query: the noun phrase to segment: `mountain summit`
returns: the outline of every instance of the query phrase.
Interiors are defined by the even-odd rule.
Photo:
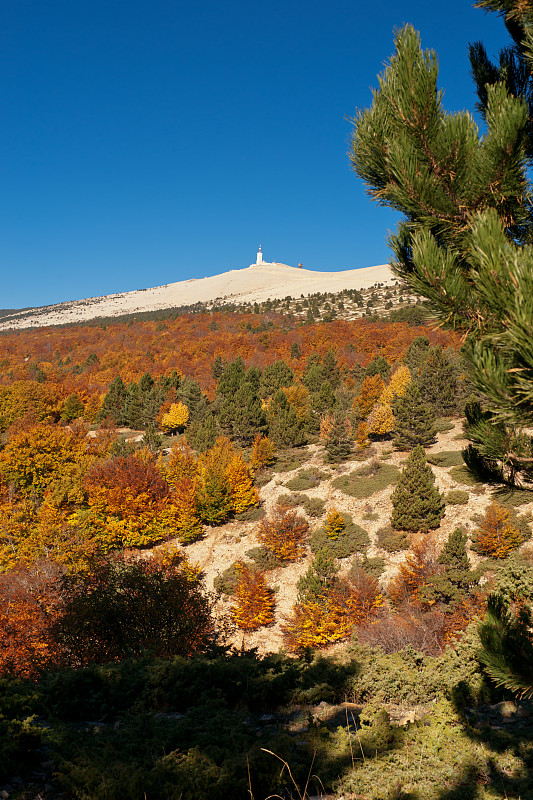
[[[244,269],[231,270],[214,276],[177,282],[158,287],[121,293],[11,312],[0,319],[0,329],[34,327],[81,322],[101,317],[110,317],[191,305],[199,302],[219,305],[233,303],[260,303],[270,299],[307,296],[317,293],[337,293],[346,289],[360,289],[370,287],[377,283],[390,284],[396,279],[387,265],[383,265],[337,272],[318,272],[274,262],[263,262],[259,252],[257,262]]]

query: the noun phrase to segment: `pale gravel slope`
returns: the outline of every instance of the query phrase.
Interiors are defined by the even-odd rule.
[[[38,308],[12,315],[9,319],[0,322],[0,329],[32,327],[87,321],[91,319],[191,305],[200,302],[221,304],[226,303],[263,302],[269,299],[306,296],[316,293],[336,293],[346,289],[358,289],[367,288],[377,283],[388,284],[396,280],[387,264],[383,265],[337,272],[318,272],[272,263],[226,272],[215,276],[178,282],[159,287],[87,299]]]

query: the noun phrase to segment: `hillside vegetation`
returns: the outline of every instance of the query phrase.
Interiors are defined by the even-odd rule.
[[[2,336],[0,487],[0,623],[3,645],[0,662],[1,777],[10,795],[91,798],[211,798],[303,794],[309,772],[308,794],[328,793],[332,797],[444,797],[443,788],[485,798],[504,780],[508,797],[527,796],[530,746],[526,730],[529,705],[496,705],[503,697],[487,680],[477,659],[476,618],[483,614],[486,593],[495,586],[512,598],[530,598],[533,588],[529,543],[533,498],[529,490],[485,482],[469,458],[460,415],[471,398],[456,340],[444,333],[400,323],[341,321],[318,325],[285,317],[214,314],[163,320],[19,332]]]

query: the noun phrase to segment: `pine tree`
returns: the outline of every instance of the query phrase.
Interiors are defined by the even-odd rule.
[[[456,528],[449,536],[437,560],[441,568],[440,572],[430,577],[425,587],[420,593],[421,601],[432,604],[436,602],[447,603],[457,603],[464,600],[470,587],[476,583],[476,574],[471,571],[470,564],[466,548],[467,534],[460,528]]]
[[[486,617],[478,627],[481,646],[478,656],[490,678],[499,686],[503,687],[522,699],[531,699],[533,695],[533,638],[532,634],[533,620],[530,608],[520,605],[514,613],[503,598],[495,593],[488,597]]]
[[[341,414],[334,414],[332,423],[325,441],[325,449],[327,453],[327,460],[331,463],[339,463],[348,459],[352,452],[353,447],[351,437],[351,428],[348,418]]]
[[[277,447],[299,446],[305,443],[307,439],[304,430],[303,420],[299,418],[296,412],[289,404],[286,396],[284,392],[280,390],[273,397],[268,407],[268,428],[269,436]]]
[[[450,361],[442,347],[430,348],[427,359],[422,366],[417,380],[423,400],[442,416],[452,412],[455,408],[456,402],[457,378],[454,366]]]
[[[334,583],[339,567],[336,566],[334,557],[330,556],[325,550],[319,550],[316,554],[308,569],[305,574],[300,577],[297,583],[297,603],[302,604],[309,602],[319,602],[327,593]]]
[[[62,420],[68,423],[82,416],[84,411],[84,406],[78,395],[74,393],[68,395],[63,404],[60,415]]]
[[[121,425],[125,423],[124,414],[124,407],[127,395],[126,386],[119,375],[109,385],[108,390],[104,398],[101,409],[98,414],[98,419],[102,420],[110,417],[117,425]]]
[[[407,389],[404,395],[396,399],[394,403],[394,421],[393,444],[399,450],[410,450],[418,445],[426,447],[434,443],[436,439],[435,416],[433,408],[424,402],[419,389],[416,383],[411,383]]]
[[[267,366],[264,370],[261,377],[259,388],[259,394],[261,398],[267,398],[273,395],[279,390],[284,387],[288,387],[294,383],[294,373],[284,360],[279,360]]]
[[[416,531],[427,531],[438,527],[445,512],[445,505],[443,496],[435,486],[435,478],[430,466],[426,463],[425,452],[423,446],[416,446],[411,453],[392,496],[393,511],[391,518],[391,525],[395,530]]]
[[[354,170],[365,181],[369,194],[377,201],[406,215],[390,241],[394,254],[393,271],[408,284],[410,290],[428,299],[433,316],[440,322],[466,335],[465,358],[473,388],[495,419],[512,427],[531,427],[533,419],[533,340],[530,334],[533,290],[533,225],[527,169],[531,148],[531,94],[533,15],[529,4],[512,0],[481,0],[480,5],[503,16],[519,44],[515,52],[515,65],[523,64],[522,83],[510,79],[521,70],[509,68],[509,58],[503,65],[504,82],[499,82],[500,74],[477,74],[487,131],[482,133],[468,113],[447,114],[442,106],[442,94],[437,87],[438,69],[436,53],[421,50],[419,35],[408,25],[396,35],[396,50],[380,79],[371,108],[359,113],[355,120],[351,157]],[[524,470],[533,469],[528,448],[513,453]],[[510,453],[501,452],[498,457],[503,460]],[[483,441],[475,444],[484,453]]]

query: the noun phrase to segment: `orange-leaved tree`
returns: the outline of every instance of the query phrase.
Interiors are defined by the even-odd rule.
[[[520,530],[512,523],[510,511],[494,501],[488,507],[473,538],[474,540],[473,546],[479,553],[495,558],[504,558],[514,549],[520,546],[525,538]]]
[[[384,383],[380,375],[378,374],[371,376],[367,376],[363,381],[359,394],[356,398],[353,405],[353,409],[360,418],[366,419],[375,404],[381,395],[384,389]]]
[[[147,451],[140,451],[130,455],[117,457],[96,463],[88,471],[85,482],[89,511],[81,510],[72,515],[73,521],[88,530],[104,550],[125,547],[147,546],[171,536],[175,523],[175,510],[170,501],[170,488],[157,467],[155,457]]]
[[[420,589],[427,583],[428,578],[439,570],[434,540],[429,536],[424,536],[414,543],[410,551],[400,565],[398,572],[389,585],[389,594],[394,603],[398,605],[405,601],[418,601]]]
[[[266,548],[277,558],[282,561],[290,561],[298,559],[305,553],[309,528],[307,521],[294,510],[282,504],[277,505],[270,519],[264,518],[261,522],[259,530],[259,538]]]
[[[255,472],[256,472],[263,468],[271,465],[275,460],[275,454],[276,450],[274,442],[266,436],[260,434],[256,434],[252,447],[250,457],[250,468]]]
[[[268,587],[264,573],[259,570],[255,570],[241,562],[237,562],[235,568],[240,574],[233,593],[237,604],[232,609],[232,615],[238,627],[244,630],[255,630],[263,626],[271,624],[274,618],[274,610],[275,602],[273,590]]]
[[[22,566],[0,576],[0,639],[2,643],[0,650],[0,674],[12,677],[34,678],[39,675],[39,671],[55,658],[55,649],[50,634],[50,624],[55,615],[58,602],[58,595],[55,581],[57,577],[57,568],[48,561],[33,565],[31,570]]]
[[[295,605],[292,615],[283,626],[284,640],[290,651],[298,651],[310,647],[324,647],[347,638],[352,634],[354,628],[377,614],[384,601],[377,580],[360,570],[354,570],[348,579],[333,581],[331,588],[324,590],[320,597],[310,597],[305,601]]]

